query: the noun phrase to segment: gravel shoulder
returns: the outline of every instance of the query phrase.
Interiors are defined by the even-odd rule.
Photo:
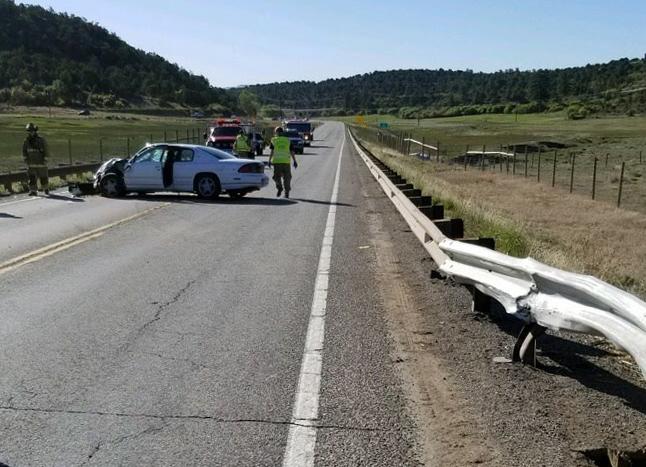
[[[498,312],[484,314],[472,311],[470,295],[466,288],[444,280],[430,278],[434,264],[364,167],[356,172],[369,198],[370,226],[378,263],[376,285],[385,308],[393,358],[398,365],[410,412],[414,414],[421,451],[426,465],[555,466],[583,466],[606,465],[592,459],[602,457],[607,449],[632,453],[646,450],[646,386],[632,364],[602,339],[561,333],[550,333],[539,340],[539,368],[534,368],[508,363],[494,363],[494,357],[510,357],[520,323]],[[356,165],[364,163],[355,155]]]

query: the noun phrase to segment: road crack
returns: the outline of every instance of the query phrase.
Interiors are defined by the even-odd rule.
[[[121,352],[129,350],[136,340],[144,334],[148,327],[160,320],[164,312],[170,307],[178,302],[188,291],[191,287],[195,284],[196,280],[191,280],[168,300],[162,303],[156,302],[151,303],[157,307],[153,316],[135,331],[135,336],[130,341],[123,345],[120,349]]]
[[[374,427],[358,427],[330,424],[319,424],[315,421],[304,420],[300,421],[273,420],[258,418],[226,418],[207,415],[150,414],[142,413],[107,412],[103,411],[90,411],[67,409],[41,408],[28,407],[0,406],[0,411],[4,410],[15,412],[27,412],[49,414],[78,415],[107,416],[129,418],[138,418],[160,420],[166,423],[170,421],[178,420],[185,421],[207,421],[222,424],[262,424],[284,426],[313,427],[317,429],[329,429],[350,431],[373,432],[386,432],[390,430]],[[145,429],[140,435],[147,434]]]

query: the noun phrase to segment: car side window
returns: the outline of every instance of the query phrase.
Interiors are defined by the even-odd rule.
[[[193,150],[189,149],[183,149],[179,151],[178,152],[175,160],[178,162],[192,162],[194,158],[194,154]]]
[[[164,153],[165,148],[157,147],[148,150],[144,152],[138,156],[135,162],[138,163],[157,163],[161,162],[162,157]]]

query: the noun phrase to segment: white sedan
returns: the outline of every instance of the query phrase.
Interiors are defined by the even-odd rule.
[[[94,185],[104,196],[111,197],[122,196],[129,192],[144,193],[167,191],[196,193],[200,198],[215,199],[222,193],[226,193],[233,197],[240,197],[267,185],[269,180],[263,163],[237,158],[226,152],[206,146],[183,144],[164,144],[147,145],[130,158],[124,159],[112,159],[104,163],[95,174]]]

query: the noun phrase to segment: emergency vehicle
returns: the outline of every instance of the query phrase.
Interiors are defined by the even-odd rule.
[[[228,151],[232,151],[233,145],[237,136],[242,128],[241,120],[234,118],[220,118],[210,123],[207,134],[206,145],[212,147]]]

